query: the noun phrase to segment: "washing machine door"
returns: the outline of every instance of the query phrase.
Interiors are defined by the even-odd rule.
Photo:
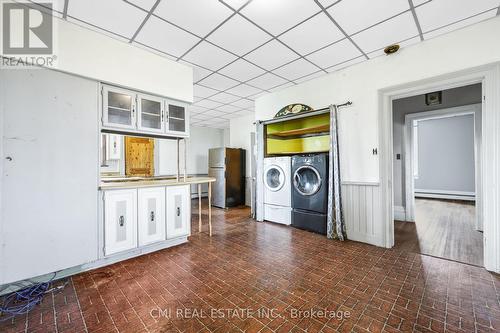
[[[301,195],[306,196],[311,196],[317,193],[321,189],[322,180],[320,175],[316,168],[312,166],[306,165],[298,168],[295,172],[293,178],[294,187]]]
[[[276,165],[271,165],[271,166],[267,168],[264,174],[264,181],[265,185],[269,190],[274,192],[278,191],[284,186],[285,182],[285,176],[284,172],[281,167],[280,167]]]

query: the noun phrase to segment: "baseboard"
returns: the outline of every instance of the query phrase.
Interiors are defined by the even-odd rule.
[[[428,190],[424,189],[415,189],[415,197],[420,198],[430,198],[443,199],[456,200],[475,201],[475,192],[455,191]]]
[[[404,207],[402,206],[394,206],[394,219],[400,221],[406,221],[406,212]]]

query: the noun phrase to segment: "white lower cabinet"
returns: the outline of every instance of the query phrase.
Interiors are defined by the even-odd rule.
[[[190,198],[190,185],[175,186],[132,189],[108,190],[104,192],[104,255],[106,256],[174,238],[190,235],[190,221],[191,217]]]
[[[127,250],[137,247],[137,189],[128,189],[126,190],[120,190],[106,191],[104,194],[104,237],[105,245],[104,249],[105,255],[108,255]]]
[[[191,214],[190,207],[190,189],[189,185],[183,185],[179,186],[166,187],[166,216],[167,214],[166,223],[167,228],[166,233],[167,239],[189,235],[190,231],[190,218]]]
[[[156,187],[152,188],[140,188],[138,191],[138,238],[139,246],[143,246],[149,244],[160,241],[165,240],[165,187]]]

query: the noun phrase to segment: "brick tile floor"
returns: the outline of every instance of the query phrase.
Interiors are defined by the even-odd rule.
[[[412,253],[400,248],[385,249],[354,242],[335,242],[315,234],[269,223],[254,223],[248,218],[249,209],[214,210],[214,236],[210,239],[205,230],[197,234],[197,215],[193,214],[193,233],[188,244],[156,252],[72,277],[62,291],[51,293],[29,314],[0,323],[0,332],[291,332],[500,332],[500,277],[477,267]]]

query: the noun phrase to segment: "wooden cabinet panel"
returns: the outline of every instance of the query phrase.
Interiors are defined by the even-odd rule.
[[[125,137],[125,172],[127,176],[154,176],[154,139],[135,137]]]

